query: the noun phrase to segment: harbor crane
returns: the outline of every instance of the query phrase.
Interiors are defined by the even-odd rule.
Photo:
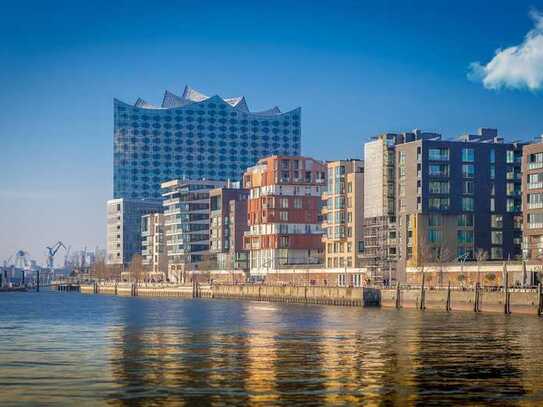
[[[51,247],[46,245],[46,249],[48,250],[47,265],[48,270],[49,268],[50,277],[55,277],[53,276],[54,272],[54,257],[58,251],[61,247],[65,249],[66,251],[66,248],[62,241],[59,241]]]

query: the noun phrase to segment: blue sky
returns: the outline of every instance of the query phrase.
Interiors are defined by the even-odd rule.
[[[112,98],[133,102],[140,96],[151,102],[160,102],[165,88],[180,94],[185,83],[209,95],[233,96],[246,95],[250,109],[261,110],[277,104],[282,110],[302,106],[303,153],[323,160],[362,156],[362,143],[380,132],[409,130],[416,128],[440,132],[449,138],[482,127],[496,127],[508,139],[532,139],[543,132],[543,96],[540,90],[538,57],[523,59],[522,48],[494,60],[496,50],[520,45],[538,22],[529,12],[543,9],[543,2],[435,2],[307,2],[154,2],[133,0],[109,2],[56,1],[3,4],[0,19],[0,153],[0,261],[22,248],[42,263],[46,246],[60,239],[74,248],[105,246],[105,201],[112,196]],[[519,73],[534,78],[536,86],[523,86],[522,79],[507,77],[520,64],[532,65],[532,71]],[[470,64],[478,61],[475,71],[479,80],[469,80]]]

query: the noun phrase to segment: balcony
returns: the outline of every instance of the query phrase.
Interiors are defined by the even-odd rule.
[[[528,189],[539,189],[543,188],[543,182],[539,182],[537,183],[528,183],[527,186]]]
[[[530,170],[534,169],[538,169],[543,168],[543,162],[532,162],[528,163],[528,169]]]
[[[543,202],[534,202],[530,203],[530,201],[527,205],[527,208],[530,209],[539,209],[543,208]]]

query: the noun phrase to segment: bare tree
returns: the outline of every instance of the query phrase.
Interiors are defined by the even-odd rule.
[[[102,259],[98,259],[98,260],[94,262],[91,268],[91,273],[93,278],[98,280],[102,280],[106,278],[106,273],[107,273],[105,261]]]
[[[134,254],[136,255],[133,255],[129,266],[129,271],[130,277],[134,282],[138,283],[143,280],[144,275],[144,271],[142,261],[142,256],[138,254]]]
[[[475,253],[475,259],[477,263],[477,284],[481,283],[480,275],[480,271],[481,263],[482,263],[488,259],[488,252],[482,249],[483,248],[478,248]]]

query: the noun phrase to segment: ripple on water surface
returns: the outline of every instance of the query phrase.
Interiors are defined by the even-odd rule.
[[[543,354],[543,321],[534,317],[388,310],[229,301],[128,298],[43,292],[2,294],[0,302],[0,398],[2,405],[95,404],[158,405],[167,404],[230,405],[263,404],[269,405],[378,404],[416,405],[447,404],[543,404]]]

